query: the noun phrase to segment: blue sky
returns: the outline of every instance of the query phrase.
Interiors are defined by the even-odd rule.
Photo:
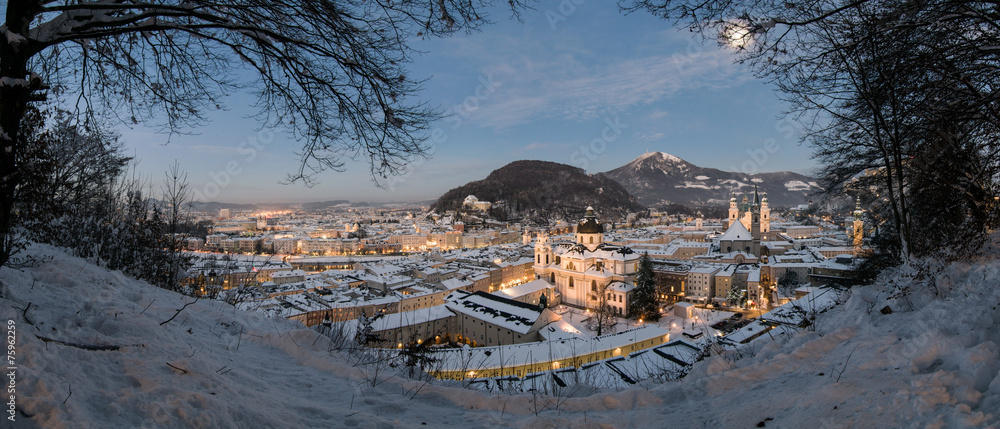
[[[317,201],[335,199],[359,201],[409,201],[433,199],[452,188],[483,178],[491,171],[518,159],[538,159],[573,165],[592,173],[614,169],[649,151],[665,151],[698,165],[733,171],[794,171],[808,174],[815,168],[808,147],[800,146],[789,122],[779,120],[783,106],[769,85],[755,79],[747,68],[733,64],[733,52],[646,14],[622,15],[612,2],[584,1],[572,11],[558,10],[558,3],[544,4],[523,14],[523,22],[509,21],[501,11],[482,32],[443,39],[421,40],[414,45],[422,51],[409,67],[411,77],[426,80],[419,98],[454,115],[436,125],[442,138],[434,144],[432,158],[414,164],[403,177],[389,181],[387,189],[376,188],[364,162],[348,162],[347,171],[321,173],[317,187],[278,184],[299,162],[293,152],[301,146],[279,131],[258,133],[258,124],[247,118],[253,98],[241,95],[229,98],[226,111],[213,115],[210,123],[193,131],[196,135],[168,137],[142,128],[122,129],[127,147],[140,161],[140,171],[158,182],[175,158],[188,173],[188,180],[201,199],[236,203]]]

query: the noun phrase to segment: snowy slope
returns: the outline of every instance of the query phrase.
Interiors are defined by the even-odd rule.
[[[684,381],[663,384],[649,382],[618,392],[579,388],[568,399],[523,393],[489,393],[463,388],[460,382],[427,384],[393,375],[384,367],[376,378],[339,352],[330,352],[324,338],[294,322],[239,311],[219,302],[198,302],[187,307],[170,322],[160,326],[191,300],[105,270],[47,246],[35,245],[31,251],[52,258],[49,263],[22,271],[0,269],[0,321],[14,319],[17,333],[17,427],[568,427],[753,427],[763,422],[766,427],[997,427],[1000,407],[1000,379],[997,375],[1000,352],[1000,264],[994,261],[948,267],[935,277],[941,299],[914,292],[907,300],[886,300],[892,279],[900,284],[910,281],[902,274],[879,283],[884,286],[856,288],[846,302],[817,317],[816,328],[753,344],[735,361],[716,356],[697,364]],[[117,350],[89,350],[41,340],[39,336],[74,344],[123,346]],[[895,311],[889,315],[878,311],[887,304]]]

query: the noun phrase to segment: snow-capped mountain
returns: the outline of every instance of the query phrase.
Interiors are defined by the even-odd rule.
[[[662,152],[651,152],[643,155],[623,166],[604,173],[621,184],[645,206],[666,203],[676,203],[693,206],[727,204],[732,191],[752,193],[754,185],[767,194],[771,207],[788,207],[806,203],[810,195],[821,189],[814,178],[788,171],[781,172],[750,174],[700,167],[675,156]]]

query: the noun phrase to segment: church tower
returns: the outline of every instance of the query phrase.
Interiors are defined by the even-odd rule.
[[[553,253],[548,236],[545,232],[538,232],[537,239],[534,250],[535,256],[535,266],[548,266],[553,260]]]
[[[597,221],[597,217],[592,207],[587,207],[586,213],[584,219],[576,226],[576,243],[585,246],[588,250],[593,251],[603,242],[603,236],[604,230],[603,226]]]
[[[861,248],[863,243],[864,227],[863,220],[864,214],[860,206],[860,196],[858,196],[856,202],[856,207],[853,213],[854,218],[853,225],[854,245],[857,249]]]
[[[751,250],[754,256],[760,256],[761,230],[761,204],[756,186],[755,185],[753,202],[750,207],[751,219],[751,226],[750,230],[752,239]]]
[[[770,232],[770,210],[767,197],[767,193],[765,191],[762,198],[760,210],[761,216],[761,232],[765,234]]]
[[[727,227],[737,221],[738,221],[739,211],[737,204],[736,195],[734,190],[731,194],[728,215],[729,213]]]

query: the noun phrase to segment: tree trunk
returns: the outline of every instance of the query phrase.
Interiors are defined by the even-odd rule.
[[[24,140],[19,134],[22,119],[25,114],[28,102],[41,98],[32,94],[42,88],[40,80],[28,80],[27,63],[35,47],[30,46],[27,37],[29,24],[37,12],[39,6],[37,2],[21,1],[8,2],[6,16],[7,34],[0,42],[0,266],[6,265],[16,252],[18,244],[12,234],[15,221],[15,208],[17,187],[22,179],[18,161],[19,154],[24,151]]]

